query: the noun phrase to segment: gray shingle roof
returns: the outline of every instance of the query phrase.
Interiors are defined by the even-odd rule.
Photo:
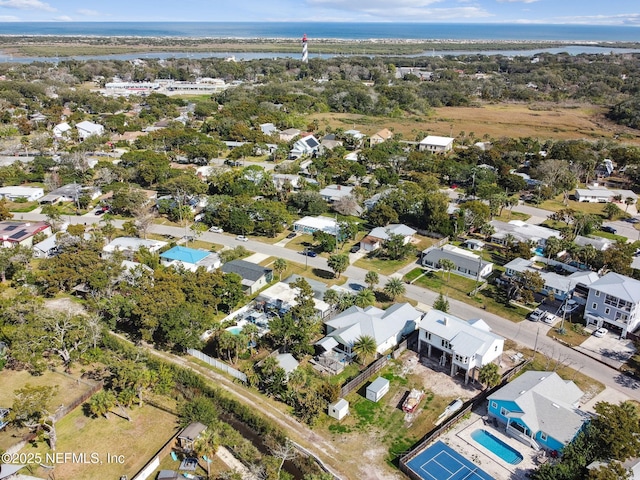
[[[225,273],[235,273],[241,276],[243,279],[253,281],[255,282],[272,271],[271,269],[264,267],[260,265],[242,260],[234,260],[224,264],[221,270]]]
[[[605,275],[590,285],[590,289],[602,292],[630,302],[634,304],[640,303],[640,281],[612,272],[610,272]]]
[[[529,371],[524,373],[488,397],[488,401],[500,400],[514,402],[521,411],[513,414],[519,418],[534,432],[542,431],[559,441],[566,443],[571,441],[585,421],[585,416],[573,407],[584,394],[572,381],[566,381],[553,372]]]

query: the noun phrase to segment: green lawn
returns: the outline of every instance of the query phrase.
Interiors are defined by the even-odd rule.
[[[619,235],[601,231],[596,231],[591,234],[593,236],[605,238],[614,241],[618,241],[625,242],[627,241],[627,237],[626,237]]]
[[[552,338],[556,338],[562,342],[572,346],[576,346],[581,344],[589,337],[589,333],[584,331],[584,324],[577,322],[572,322],[566,318],[564,324],[564,330],[561,334],[560,329],[562,324],[560,320],[554,325],[554,327],[548,330],[547,335]]]
[[[42,375],[34,376],[26,371],[18,371],[5,369],[0,372],[0,407],[11,407],[15,397],[14,392],[19,389],[24,387],[28,384],[32,386],[42,386],[53,387],[58,386],[56,394],[50,399],[48,407],[53,413],[59,405],[69,405],[75,399],[81,396],[91,388],[85,382],[78,382],[74,377],[53,371],[45,371]],[[28,433],[26,429],[17,430],[12,428],[7,428],[0,431],[0,450],[5,449],[16,443],[17,439],[12,434],[23,434]]]
[[[415,263],[417,257],[412,256],[399,260],[386,260],[375,257],[364,257],[357,260],[354,264],[355,266],[384,275],[389,275],[410,264]]]
[[[97,478],[119,478],[122,474],[132,478],[152,457],[178,430],[177,420],[175,416],[145,404],[142,408],[135,407],[128,412],[131,417],[131,422],[113,414],[108,418],[90,418],[85,415],[82,407],[77,408],[57,423],[57,431],[58,439],[57,452],[84,453],[88,455],[95,453],[102,463],[93,464],[75,463],[70,461],[57,464],[53,470],[54,478],[81,480],[93,480]],[[39,453],[43,456],[51,451],[45,443],[39,442],[35,447],[27,446],[20,453]],[[122,456],[125,463],[108,463],[106,454]],[[52,471],[39,468],[32,473],[45,479]]]

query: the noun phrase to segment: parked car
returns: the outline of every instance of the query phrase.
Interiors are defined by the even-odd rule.
[[[549,312],[546,312],[541,319],[544,323],[551,324],[552,324],[556,321],[557,317],[553,314]]]
[[[236,235],[236,240],[244,242],[246,242],[250,239],[244,235],[238,235],[237,237]]]
[[[355,244],[350,250],[351,253],[357,253],[360,249],[361,248],[359,244]]]
[[[231,160],[227,159],[228,160],[225,160],[224,164],[229,166],[236,167],[241,166],[241,163],[238,161]]]
[[[529,315],[529,319],[532,321],[536,322],[542,319],[542,318],[545,313],[544,311],[538,308],[537,308]]]
[[[208,229],[209,232],[218,233],[223,233],[223,229],[221,227],[215,226],[213,226]]]
[[[635,217],[631,217],[624,220],[625,221],[629,223],[634,224],[640,223],[640,219],[639,219]]]
[[[596,337],[600,338],[604,337],[608,333],[608,329],[603,327],[601,327],[594,331],[593,335]]]
[[[287,239],[291,239],[296,237],[297,235],[297,233],[296,232],[293,232],[289,233],[286,237]]]
[[[603,226],[602,228],[601,226],[601,231],[612,234],[616,234],[617,230],[614,228],[610,226]]]
[[[579,306],[577,302],[574,300],[569,300],[563,305],[562,310],[566,313],[571,313],[575,311]]]
[[[316,257],[317,255],[318,254],[314,251],[310,250],[305,250],[300,253],[303,255],[305,255],[309,257]]]

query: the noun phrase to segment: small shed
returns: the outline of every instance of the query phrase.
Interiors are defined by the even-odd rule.
[[[175,471],[171,470],[162,470],[158,473],[157,480],[177,480],[181,477],[179,473]]]
[[[366,398],[374,402],[378,402],[389,390],[390,385],[389,380],[382,377],[379,377],[369,385],[366,389]]]
[[[202,432],[206,431],[206,426],[199,422],[194,422],[184,428],[182,432],[178,435],[177,440],[179,447],[186,451],[192,451],[195,442],[198,438]]]
[[[339,399],[339,400],[329,405],[328,410],[328,415],[333,418],[340,420],[346,416],[349,412],[349,403],[344,399]]]

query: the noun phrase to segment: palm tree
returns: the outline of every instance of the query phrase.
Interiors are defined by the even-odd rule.
[[[340,295],[338,299],[337,308],[339,311],[343,311],[350,307],[354,305],[355,296],[347,293],[345,293]]]
[[[370,289],[362,289],[355,295],[354,304],[361,308],[365,308],[374,304],[375,302],[375,296],[374,292]]]
[[[401,279],[397,278],[390,278],[385,285],[383,290],[393,301],[398,296],[403,294],[406,292],[406,288],[404,284]]]
[[[563,240],[559,238],[555,237],[551,237],[547,239],[544,249],[544,252],[547,257],[547,264],[551,257],[554,257],[563,250]]]
[[[340,297],[340,296],[337,290],[331,289],[327,289],[324,294],[323,297],[323,301],[330,305],[334,308],[338,305]]]
[[[207,474],[207,478],[211,478],[210,471],[210,465],[212,458],[216,453],[220,443],[220,439],[217,431],[210,426],[206,430],[200,434],[198,438],[194,443],[194,452],[200,457],[202,457],[206,464]]]
[[[89,409],[92,414],[96,416],[103,416],[108,419],[108,414],[111,409],[115,406],[116,402],[116,398],[113,392],[109,390],[103,390],[93,395],[89,402]]]
[[[356,339],[353,345],[352,350],[362,365],[364,365],[367,363],[367,359],[375,355],[377,349],[377,345],[375,340],[373,336],[367,335],[362,335]]]
[[[369,287],[369,289],[373,291],[375,286],[379,283],[379,276],[377,272],[373,271],[368,271],[366,275],[364,280],[365,282]]]
[[[279,276],[279,281],[281,281],[281,277],[283,272],[287,269],[288,265],[287,261],[282,258],[278,258],[274,261],[273,265],[273,269]]]
[[[632,197],[626,197],[624,202],[626,206],[625,210],[625,214],[626,213],[630,205],[632,205],[637,201]]]
[[[488,388],[490,388],[499,384],[501,380],[501,376],[497,365],[493,363],[489,363],[480,368],[479,373],[478,380]]]
[[[448,271],[448,284],[450,281],[450,276],[451,270],[456,268],[456,265],[452,260],[444,258],[438,261],[438,265],[442,270],[443,268],[443,280],[444,278],[444,271]]]

